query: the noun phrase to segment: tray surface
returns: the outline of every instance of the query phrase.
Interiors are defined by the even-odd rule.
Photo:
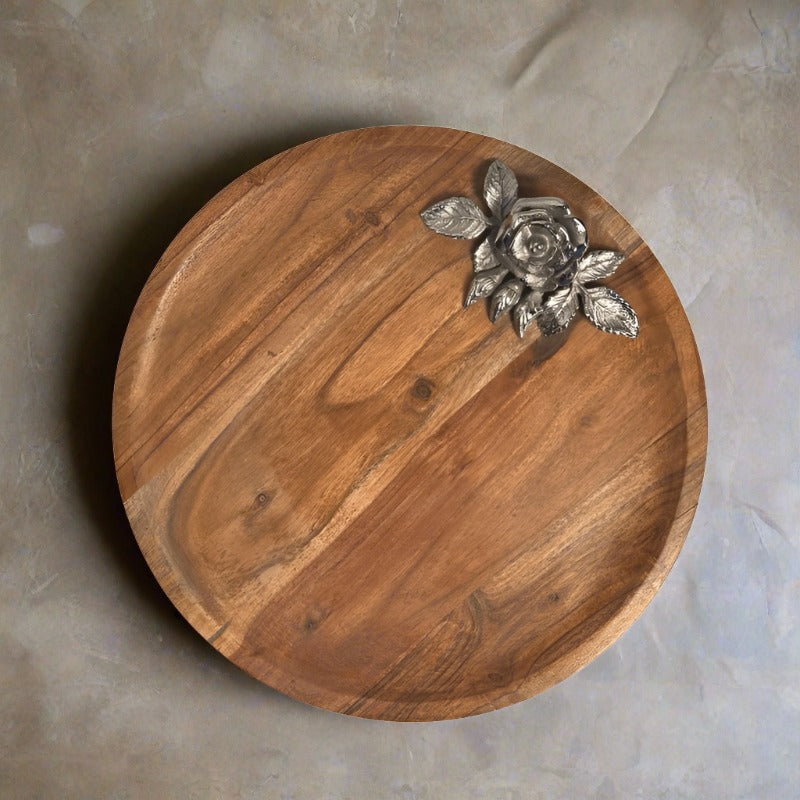
[[[247,172],[208,203],[175,239],[153,272],[132,315],[118,365],[113,412],[115,459],[121,492],[137,540],[160,584],[192,625],[229,659],[265,683],[302,701],[341,712],[384,719],[431,720],[479,713],[530,697],[580,669],[624,632],[652,599],[679,553],[697,505],[706,453],[706,403],[700,362],[686,315],[662,267],[634,230],[605,200],[568,173],[535,155],[495,139],[448,129],[400,126],[345,132],[296,147]],[[562,196],[588,225],[591,245],[624,251],[627,259],[607,284],[620,291],[638,312],[642,331],[635,341],[600,333],[583,318],[555,342],[532,331],[520,341],[507,319],[491,325],[483,308],[461,306],[471,276],[471,243],[433,235],[418,216],[431,202],[457,194],[479,199],[487,164],[499,157],[518,174],[521,196]]]

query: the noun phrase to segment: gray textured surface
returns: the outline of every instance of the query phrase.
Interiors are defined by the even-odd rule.
[[[796,3],[600,2],[586,7],[562,2],[283,2],[0,0],[0,633],[0,797],[28,797],[423,798],[776,798],[800,797],[800,426],[800,294],[798,287],[800,148],[799,8]],[[164,246],[203,201],[242,171],[286,146],[337,129],[394,122],[443,124],[487,133],[527,147],[571,170],[610,199],[655,249],[689,311],[705,366],[710,406],[710,448],[706,480],[695,524],[674,572],[641,620],[599,660],[540,698],[474,719],[429,725],[384,724],[342,717],[298,705],[249,679],[212,650],[173,611],[142,564],[116,497],[108,432],[111,379],[120,337],[137,292]]]

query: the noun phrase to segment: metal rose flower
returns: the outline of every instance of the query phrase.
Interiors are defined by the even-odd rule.
[[[498,228],[494,238],[494,249],[501,263],[505,266],[528,287],[543,293],[570,284],[576,273],[578,260],[586,251],[588,244],[588,235],[585,227],[564,202],[556,198],[530,198],[517,200]]]
[[[518,333],[522,337],[534,319],[544,335],[552,335],[568,328],[580,305],[589,320],[601,330],[633,338],[638,335],[639,325],[637,315],[626,301],[607,287],[593,285],[595,281],[611,276],[624,258],[620,253],[603,250],[588,252],[588,233],[583,223],[561,198],[518,198],[518,183],[514,174],[502,161],[494,160],[489,167],[484,184],[484,195],[491,214],[487,217],[470,198],[452,197],[434,204],[422,212],[422,219],[431,230],[453,238],[474,239],[488,231],[488,235],[473,253],[474,278],[465,300],[466,307],[483,297],[490,298],[489,313],[493,323],[507,312],[511,313]]]

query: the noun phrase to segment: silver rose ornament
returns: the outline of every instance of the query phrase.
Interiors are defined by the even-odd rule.
[[[473,253],[474,277],[464,303],[468,307],[481,298],[490,296],[489,313],[494,323],[506,312],[511,313],[518,334],[522,337],[534,319],[545,336],[555,334],[568,327],[580,305],[588,319],[601,330],[635,339],[639,329],[638,317],[628,303],[615,292],[594,282],[611,276],[624,258],[619,252],[600,250],[588,252],[588,233],[582,221],[573,215],[568,205],[559,198],[518,198],[518,183],[514,174],[502,161],[496,160],[489,166],[484,185],[484,195],[491,214],[487,217],[473,201],[465,197],[452,197],[434,204],[421,213],[421,218],[432,231],[455,238],[474,239],[488,231],[488,235]]]

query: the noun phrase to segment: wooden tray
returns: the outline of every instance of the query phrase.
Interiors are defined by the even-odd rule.
[[[431,720],[479,713],[528,698],[580,669],[626,630],[650,601],[677,557],[695,511],[704,469],[707,413],[701,368],[691,330],[675,291],[647,245],[606,201],[564,170],[522,149],[479,135],[446,129],[401,126],[352,131],[310,142],[267,161],[232,183],[195,216],[164,254],[141,294],[124,341],[116,380],[113,420],[117,476],[134,533],[158,581],[189,622],[225,656],[267,684],[302,701],[348,714],[399,720]],[[588,226],[593,246],[623,250],[627,260],[609,283],[630,301],[643,323],[637,341],[600,333],[582,318],[550,359],[533,329],[520,341],[507,319],[493,326],[480,306],[462,309],[472,244],[433,235],[418,216],[432,201],[456,194],[479,198],[485,168],[494,157],[503,159],[519,176],[521,195],[563,196]]]

